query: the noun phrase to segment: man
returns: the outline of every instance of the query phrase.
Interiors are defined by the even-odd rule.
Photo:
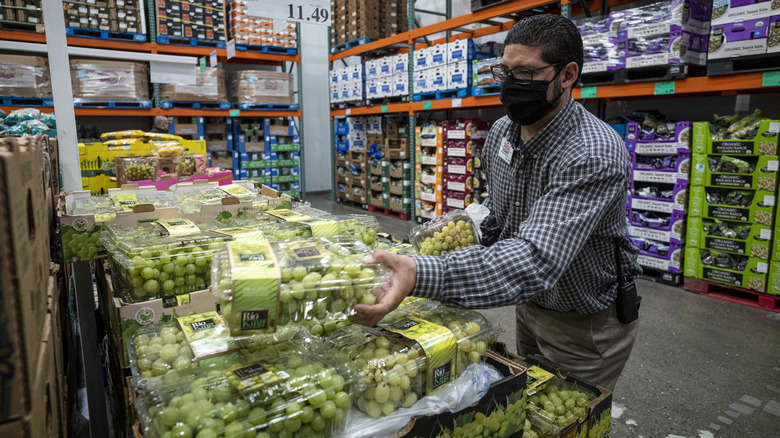
[[[636,251],[626,237],[625,209],[631,167],[623,141],[614,131],[572,99],[571,90],[577,83],[583,60],[583,44],[577,29],[570,21],[558,16],[537,15],[519,21],[508,33],[502,62],[492,70],[501,83],[501,100],[508,114],[493,125],[482,150],[490,195],[485,204],[491,211],[481,226],[483,246],[474,246],[439,257],[404,257],[378,250],[365,262],[386,264],[393,273],[388,285],[379,292],[377,304],[356,306],[356,322],[372,326],[410,294],[461,307],[482,308],[516,305],[519,354],[542,354],[565,369],[613,390],[629,356],[637,332],[638,321],[626,325],[618,321],[615,303],[617,292],[616,253],[621,261],[622,272],[631,285],[641,270],[636,263]]]
[[[164,116],[156,116],[153,123],[153,127],[151,131],[153,133],[163,133],[167,134],[169,125],[168,118]]]

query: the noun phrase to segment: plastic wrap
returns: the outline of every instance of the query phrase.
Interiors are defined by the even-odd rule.
[[[193,366],[194,356],[177,321],[160,322],[140,327],[127,345],[128,349],[128,356],[131,370],[136,386],[143,386],[142,382],[147,379],[164,375],[170,372],[189,372]]]
[[[356,214],[349,215],[328,215],[318,216],[322,219],[336,221],[338,225],[338,236],[347,237],[351,236],[362,241],[366,245],[373,248],[374,246],[376,234],[379,230],[379,224],[373,216]],[[317,213],[311,211],[306,214],[313,213]]]
[[[149,100],[149,75],[148,66],[143,63],[77,59],[70,61],[71,75],[74,99],[134,100]]]
[[[115,157],[115,171],[117,179],[117,184],[121,186],[127,182],[148,180],[153,182],[157,181],[158,164],[156,160],[152,158],[143,157],[121,156]]]
[[[565,382],[556,376],[541,371],[547,379],[541,386],[528,390],[527,411],[527,418],[531,428],[525,430],[524,437],[537,438],[558,438],[563,428],[580,418],[584,420],[587,416],[586,405],[597,396],[586,389],[580,387],[573,383]],[[591,429],[590,436],[603,436]],[[533,368],[529,370],[529,381],[533,372]]]
[[[180,178],[185,177],[189,177],[198,171],[196,159],[191,155],[183,155],[175,158],[174,160],[176,164],[175,172]]]
[[[226,192],[217,187],[209,186],[204,187],[194,186],[185,188],[180,186],[174,194],[176,204],[182,214],[196,213],[200,211],[203,205],[220,204],[222,199],[229,196]]]
[[[28,97],[37,98],[48,98],[52,97],[51,85],[48,64],[46,58],[41,57],[9,55],[3,54],[0,59],[0,96]]]
[[[73,207],[69,213],[72,215],[95,215],[95,222],[107,222],[116,219],[116,213],[114,204],[110,197],[106,195],[104,196],[78,198],[74,200]]]
[[[4,124],[8,126],[12,126],[18,123],[26,121],[37,120],[39,119],[41,114],[39,109],[32,108],[25,108],[12,111],[6,116],[4,120]]]
[[[370,253],[370,249],[356,239],[346,238],[329,239],[319,238],[282,241],[273,245],[262,239],[249,239],[232,242],[221,250],[212,271],[213,291],[220,299],[224,318],[233,336],[260,333],[272,333],[277,325],[314,320],[324,323],[332,321],[331,314],[351,314],[356,303],[373,304],[375,300],[372,290],[386,282],[386,270],[382,266],[368,267],[362,265],[362,259]]]
[[[284,240],[291,239],[312,238],[312,233],[311,229],[307,224],[292,222],[284,222],[282,223],[270,222],[266,224],[260,224],[258,228],[264,232],[269,241],[273,243]]]
[[[458,210],[453,210],[445,215],[419,226],[413,228],[410,239],[419,255],[439,255],[479,243],[479,239],[474,231],[474,225],[468,214]]]
[[[295,341],[267,348],[254,354],[244,354],[226,369],[212,369],[151,388],[138,399],[139,413],[144,435],[153,437],[174,436],[283,436],[340,436],[351,404],[352,370],[348,362],[341,356],[328,351],[314,341],[302,342]]]
[[[224,76],[224,72],[221,68],[213,67],[206,68],[205,71],[201,71],[199,67],[193,67],[196,71],[196,80],[194,84],[168,84],[164,83],[160,84],[161,100],[170,101],[217,102],[223,102],[227,101]]]
[[[239,210],[236,214],[228,217],[218,217],[216,220],[216,225],[221,228],[224,227],[255,227],[259,225],[272,223],[272,218],[267,215],[265,211],[257,210]]]
[[[210,272],[211,258],[226,241],[230,240],[228,235],[207,231],[202,233],[177,235],[153,239],[138,239],[117,242],[116,248],[111,254],[114,284],[118,292],[126,302],[139,302],[157,298],[183,294],[205,289],[209,284],[211,279]]]
[[[100,136],[101,140],[110,140],[133,139],[143,139],[144,135],[144,131],[138,130],[126,130],[124,131],[119,131],[104,133]]]
[[[290,74],[286,73],[275,72],[256,70],[244,70],[240,71],[233,71],[228,74],[229,80],[231,101],[236,102],[259,103],[293,103],[292,84],[292,78]]]

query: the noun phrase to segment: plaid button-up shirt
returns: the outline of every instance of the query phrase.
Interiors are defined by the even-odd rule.
[[[544,128],[526,143],[520,139],[520,127],[504,116],[493,125],[486,140],[482,155],[489,196],[485,204],[491,211],[481,226],[482,244],[438,257],[428,256],[415,257],[417,276],[413,295],[437,300],[450,305],[471,308],[487,308],[533,302],[545,308],[564,312],[575,311],[586,315],[605,309],[615,300],[617,289],[615,255],[615,244],[619,241],[624,275],[632,280],[642,272],[636,261],[637,252],[627,239],[626,210],[627,193],[630,186],[630,160],[623,141],[614,130],[571,98],[563,110]],[[505,139],[510,143],[512,150],[509,164],[498,153]]]

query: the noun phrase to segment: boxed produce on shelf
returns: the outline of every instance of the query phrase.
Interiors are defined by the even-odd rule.
[[[70,66],[71,76],[74,99],[93,100],[119,100],[144,101],[149,99],[149,68],[145,63],[78,59],[70,59]]]
[[[737,0],[717,0],[713,2],[712,17],[711,22],[713,26],[753,19],[765,18],[771,15],[772,9],[776,9],[772,0],[759,0],[748,2]]]
[[[691,277],[727,284],[760,292],[766,292],[766,283],[769,270],[769,262],[763,259],[742,255],[732,254],[714,250],[687,247],[685,258],[685,275]]]
[[[214,293],[221,300],[223,317],[232,336],[247,334],[275,332],[277,325],[308,320],[325,320],[329,313],[349,314],[356,303],[373,304],[375,298],[371,290],[384,284],[384,267],[362,267],[362,259],[370,254],[370,249],[361,242],[351,238],[313,238],[302,240],[289,240],[272,245],[264,239],[258,238],[251,241],[238,241],[229,243],[218,254],[213,269]]]
[[[756,110],[746,117],[732,116],[717,117],[713,125],[706,122],[694,122],[693,127],[693,141],[692,146],[694,153],[704,154],[751,155],[765,155],[778,156],[778,132],[780,132],[780,121],[770,120],[762,116],[760,110]]]
[[[667,156],[645,156],[634,153],[629,155],[631,155],[634,181],[665,183],[675,184],[679,181],[686,181],[689,179],[690,167],[690,155],[681,153]]]
[[[727,155],[712,155],[694,154],[691,179],[693,184],[711,187],[729,187],[764,190],[774,192],[777,186],[778,156],[734,157]]]
[[[766,292],[773,295],[780,295],[780,265],[773,260],[770,265],[770,270],[768,276],[768,284]]]
[[[164,83],[160,84],[161,100],[169,101],[198,102],[225,102],[228,100],[226,95],[224,71],[220,68],[216,67],[209,67],[202,71],[199,67],[193,67],[195,71],[196,82],[192,84],[168,84]]]
[[[683,242],[687,242],[684,235],[680,235],[671,231],[667,231],[644,227],[631,224],[628,229],[628,235],[632,238],[637,238],[651,240],[664,243],[671,243],[682,244]]]
[[[236,70],[228,73],[228,82],[231,102],[236,103],[286,103],[290,104],[294,103],[293,92],[292,78],[289,73],[255,70]]]
[[[750,19],[740,19],[734,22],[712,25],[708,46],[708,59],[710,60],[766,54],[768,41],[766,28],[769,17],[768,13],[765,17]]]
[[[278,22],[274,19],[260,16],[249,15],[246,1],[240,0],[234,0],[229,2],[230,23],[229,30],[230,39],[234,39],[237,44],[255,46],[267,46],[293,49],[297,47],[297,38],[296,23],[291,21]]]
[[[775,208],[775,194],[762,191],[703,187],[695,186],[690,189],[689,215],[693,216],[752,223],[769,226],[773,224]]]
[[[50,98],[52,95],[50,78],[47,58],[42,57],[11,55],[4,54],[0,56],[0,68],[4,72],[0,80],[0,96],[7,97],[21,97]]]
[[[350,407],[354,370],[343,355],[335,354],[315,340],[308,341],[294,341],[269,347],[261,351],[244,353],[214,369],[200,371],[171,382],[161,382],[138,395],[136,406],[144,435],[192,434],[195,429],[216,435],[218,431],[226,436],[268,435],[279,433],[301,435],[319,432],[323,437],[338,436],[345,426],[347,412]],[[196,402],[204,393],[212,395]],[[213,412],[212,417],[201,414],[205,412]]]
[[[636,182],[632,182],[632,192],[629,198],[629,204],[632,209],[668,213],[677,212],[684,214],[688,205],[688,201],[687,197],[688,191],[687,181],[679,180],[677,184],[665,184]]]
[[[684,237],[685,223],[684,215],[678,211],[671,214],[647,211],[638,211],[630,210],[628,219],[630,226],[629,231],[633,233],[633,229],[647,229],[648,234],[652,230],[654,236],[661,236],[656,232],[661,232],[668,233],[670,241],[682,242]],[[654,237],[648,235],[647,237],[656,240],[666,240]],[[637,233],[642,233],[642,231],[637,231]]]
[[[155,3],[156,7],[157,28],[159,35],[168,38],[158,38],[157,42],[178,44],[189,43],[189,41],[180,41],[169,38],[194,39],[205,41],[222,42],[226,41],[226,29],[224,3],[211,0],[190,0],[185,2],[174,0],[160,0]]]
[[[637,261],[641,266],[646,266],[654,269],[676,273],[682,272],[682,265],[683,249],[681,244],[677,243],[666,243],[649,239],[632,237],[631,242],[639,251],[639,255]]]
[[[691,131],[690,122],[678,122],[676,123],[667,123],[659,125],[654,128],[646,127],[638,123],[628,123],[626,129],[626,144],[629,151],[642,156],[668,156],[676,154],[690,154]]]
[[[421,255],[438,255],[480,243],[472,221],[468,214],[458,211],[453,211],[442,216],[433,221],[418,226],[413,229],[409,240],[414,246],[416,251]]]
[[[771,227],[763,225],[705,219],[697,217],[689,217],[687,224],[687,233],[686,244],[693,247],[733,253],[764,259],[769,259],[773,233]]]

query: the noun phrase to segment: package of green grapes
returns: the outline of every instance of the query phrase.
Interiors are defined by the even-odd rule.
[[[359,410],[374,418],[388,415],[401,408],[410,408],[421,398],[426,395],[425,377],[428,369],[428,361],[421,345],[417,342],[399,334],[380,328],[373,328],[357,325],[352,325],[336,331],[328,339],[336,350],[346,353],[356,368],[358,375],[355,405]]]
[[[86,215],[95,215],[95,222],[108,222],[116,219],[116,210],[112,200],[109,196],[105,195],[103,196],[93,196],[73,199],[73,207],[70,212],[71,215],[81,216]]]
[[[115,159],[115,171],[117,179],[117,185],[121,187],[121,185],[137,181],[147,181],[156,182],[158,171],[158,162],[155,158],[149,157],[127,156],[117,156]]]
[[[281,241],[273,245],[280,271],[281,284],[280,289],[280,307],[279,318],[280,324],[316,320],[324,323],[330,320],[329,314],[352,315],[355,303],[373,304],[376,299],[373,290],[385,284],[388,278],[387,270],[383,265],[371,266],[363,265],[362,260],[372,252],[362,241],[351,237],[319,238],[314,237],[306,239]]]
[[[271,217],[267,215],[265,211],[261,209],[251,210],[243,209],[238,211],[234,214],[226,211],[219,214],[216,219],[217,225],[219,227],[244,227],[270,223],[274,222]]]
[[[455,251],[472,245],[479,244],[479,239],[471,219],[467,214],[459,210],[454,210],[431,221],[413,228],[409,239],[419,255],[434,255],[438,256],[442,254]]]
[[[392,253],[401,255],[414,256],[419,255],[415,249],[413,245],[406,243],[395,243],[384,250]]]
[[[376,235],[379,230],[379,223],[373,216],[357,214],[350,214],[348,215],[333,215],[321,216],[320,219],[334,221],[337,223],[337,234],[340,236],[351,236],[361,240],[368,246],[374,248],[376,240]]]
[[[143,436],[162,437],[172,436],[233,437],[338,437],[344,429],[347,413],[352,403],[354,371],[345,356],[324,348],[315,339],[304,342],[293,341],[270,347],[254,354],[240,354],[237,361],[222,369],[201,369],[193,375],[181,377],[174,382],[158,385],[137,395],[136,406]]]
[[[309,225],[295,222],[273,222],[265,224],[260,224],[256,227],[265,233],[266,236],[271,243],[289,239],[303,239],[312,237],[312,231]]]
[[[146,380],[176,372],[181,373],[191,373],[195,366],[193,354],[186,341],[180,327],[176,321],[166,321],[140,327],[127,344],[128,356],[131,372],[136,388],[144,387]]]
[[[526,429],[525,436],[549,437],[558,437],[561,433],[579,420],[585,421],[587,417],[587,406],[590,401],[595,399],[596,395],[587,389],[570,382],[564,381],[558,377],[536,366],[530,366],[528,370],[529,381],[533,376],[544,377],[536,380],[543,383],[536,386],[533,393],[529,392],[527,403],[527,420],[530,424],[530,431]]]
[[[239,240],[229,243],[215,256],[212,274],[213,287],[212,292],[220,299],[222,314],[231,336],[239,336],[274,332],[278,323],[280,288],[280,273],[275,254],[267,240],[260,237],[256,239]]]
[[[60,218],[60,228],[62,241],[63,259],[64,263],[71,263],[79,261],[86,261],[98,258],[105,250],[100,241],[100,234],[103,224],[95,220],[96,216],[88,215],[83,216],[64,216]]]
[[[156,238],[142,238],[118,241],[115,249],[110,255],[115,288],[125,302],[134,303],[162,297],[184,294],[205,289],[210,284],[211,274],[211,258],[230,237],[224,234],[206,231],[200,233],[175,235]]]
[[[451,331],[457,342],[457,357],[455,371],[456,376],[463,372],[467,366],[473,363],[483,362],[489,346],[497,340],[497,330],[481,313],[470,310],[453,308],[434,301],[418,300],[404,305],[388,315],[387,319],[399,318],[403,315],[415,317],[445,327]]]

